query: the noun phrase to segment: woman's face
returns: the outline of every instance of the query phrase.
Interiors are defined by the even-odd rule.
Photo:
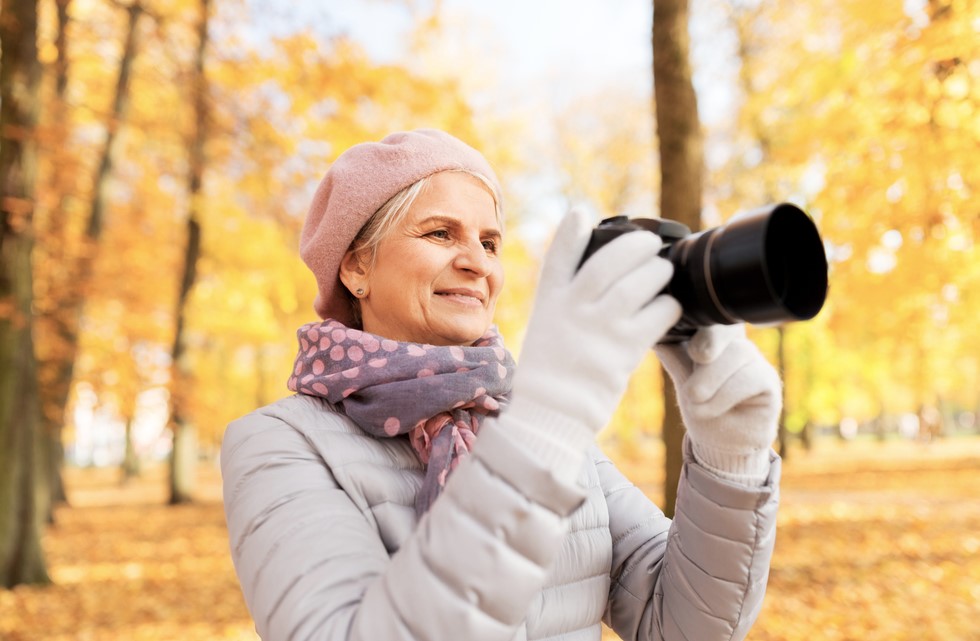
[[[484,335],[492,322],[496,301],[504,280],[500,258],[501,232],[492,195],[480,181],[464,173],[443,172],[433,175],[400,222],[378,245],[373,265],[362,257],[352,289],[363,288],[360,303],[362,326],[365,331],[396,340],[442,345],[469,345]]]

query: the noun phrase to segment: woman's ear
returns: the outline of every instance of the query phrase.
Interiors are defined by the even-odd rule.
[[[349,250],[345,254],[340,264],[339,277],[341,281],[351,294],[359,298],[365,294],[367,289],[368,273],[368,264],[363,250]]]

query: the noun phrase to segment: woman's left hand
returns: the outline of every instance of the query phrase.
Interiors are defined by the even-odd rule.
[[[702,328],[688,341],[680,344],[656,345],[656,354],[676,385],[678,402],[692,445],[694,456],[702,464],[725,478],[754,485],[762,485],[768,476],[770,461],[770,447],[776,435],[781,406],[781,384],[778,374],[753,343],[746,337],[744,325],[715,325]]]

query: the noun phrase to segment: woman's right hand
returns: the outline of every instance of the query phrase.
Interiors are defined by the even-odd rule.
[[[508,416],[530,427],[558,422],[577,425],[590,439],[607,423],[626,389],[629,378],[645,354],[680,319],[681,307],[673,297],[661,293],[674,273],[670,262],[658,256],[663,241],[654,233],[626,233],[606,244],[576,271],[593,229],[586,214],[573,209],[562,219],[545,259],[534,305],[519,360]]]

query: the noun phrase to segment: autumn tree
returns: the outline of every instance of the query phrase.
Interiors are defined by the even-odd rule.
[[[816,320],[792,328],[785,339],[794,364],[786,374],[787,423],[797,428],[811,421],[834,422],[848,416],[880,424],[890,415],[949,404],[970,409],[978,404],[977,366],[977,309],[978,217],[972,203],[980,180],[974,157],[980,96],[977,66],[968,62],[980,55],[974,28],[979,13],[976,2],[952,0],[882,8],[858,2],[740,3],[735,15],[743,45],[743,96],[740,120],[766,139],[763,164],[758,142],[743,145],[737,160],[811,210],[826,240],[831,264],[831,289],[826,308]]]
[[[55,39],[55,89],[51,102],[49,127],[51,136],[45,150],[47,154],[50,194],[42,211],[39,278],[35,286],[41,293],[38,308],[39,351],[44,433],[55,441],[50,465],[52,478],[59,482],[60,442],[80,351],[81,329],[87,300],[91,298],[106,221],[115,147],[127,110],[133,63],[136,56],[139,23],[145,9],[139,1],[125,7],[127,22],[110,104],[103,123],[105,135],[94,166],[92,188],[85,213],[68,205],[67,200],[78,195],[69,192],[76,180],[73,174],[81,169],[64,148],[66,141],[71,139],[70,116],[65,99],[67,89],[69,60],[67,49],[68,0],[59,0],[57,4],[58,27]]]
[[[652,39],[656,122],[661,170],[660,211],[662,216],[681,222],[693,230],[700,229],[703,173],[702,137],[689,57],[688,0],[654,0]],[[664,512],[673,515],[682,463],[682,444],[684,428],[675,396],[676,392],[669,377],[664,372],[664,414],[663,435],[666,452]]]
[[[187,397],[193,384],[191,368],[184,356],[187,346],[187,337],[185,333],[186,310],[190,293],[195,282],[202,242],[201,209],[203,198],[203,182],[206,162],[205,155],[209,100],[205,70],[205,56],[208,40],[208,25],[211,0],[200,0],[196,49],[190,81],[191,101],[194,107],[192,130],[188,146],[189,154],[187,183],[188,189],[187,237],[175,313],[174,343],[171,352],[172,367],[171,386],[171,421],[173,436],[173,447],[171,455],[170,504],[182,503],[191,500],[193,487],[193,465],[197,457],[197,445],[196,432],[187,411]]]
[[[37,53],[37,0],[4,0],[0,12],[0,158],[0,315],[0,586],[7,587],[23,583],[36,583],[48,581],[40,538],[49,498],[45,461],[39,438],[40,412],[32,324],[32,258],[37,144],[36,137],[41,69]]]
[[[75,258],[71,253],[71,226],[68,221],[74,176],[78,170],[77,159],[64,148],[71,131],[71,112],[67,97],[70,63],[68,52],[71,0],[55,0],[56,22],[53,46],[54,58],[44,71],[51,81],[46,91],[42,82],[38,134],[38,155],[48,159],[47,169],[38,166],[38,182],[43,185],[37,195],[36,234],[44,241],[35,245],[34,268],[35,351],[38,359],[42,423],[42,440],[45,445],[52,488],[51,510],[48,521],[53,520],[53,505],[67,500],[61,473],[64,455],[62,439],[65,409],[61,389],[57,387],[62,375],[62,361],[51,356],[62,349],[61,340],[67,336],[62,330],[64,320],[57,312],[60,293],[67,291],[72,280],[72,271],[64,268]]]

